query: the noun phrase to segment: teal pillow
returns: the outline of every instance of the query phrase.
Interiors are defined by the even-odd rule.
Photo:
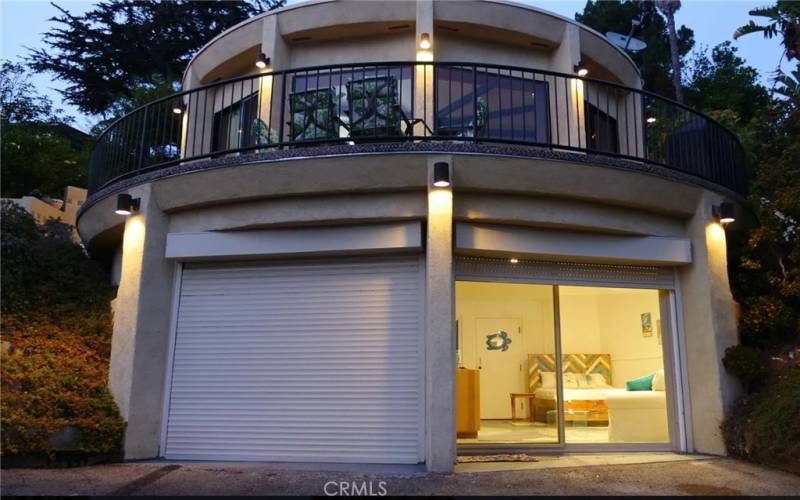
[[[644,376],[630,380],[626,382],[626,389],[629,391],[647,391],[652,390],[652,383],[655,376],[655,373]]]

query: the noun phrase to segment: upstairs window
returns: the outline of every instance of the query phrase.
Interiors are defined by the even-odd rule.
[[[619,148],[618,125],[617,120],[587,101],[584,102],[586,145],[587,149],[613,153],[619,153]]]
[[[257,94],[253,94],[214,113],[212,131],[212,151],[223,151],[251,147],[259,144],[257,131],[258,125],[257,107],[258,105]]]

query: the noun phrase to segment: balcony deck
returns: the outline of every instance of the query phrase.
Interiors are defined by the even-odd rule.
[[[608,82],[546,71],[516,67],[434,62],[395,62],[376,64],[326,66],[270,72],[215,83],[166,97],[141,107],[111,124],[100,136],[92,153],[89,189],[90,198],[97,199],[132,184],[214,165],[301,156],[416,151],[442,151],[568,159],[603,165],[630,166],[659,175],[667,175],[732,194],[746,194],[743,150],[735,134],[705,115],[658,95]]]

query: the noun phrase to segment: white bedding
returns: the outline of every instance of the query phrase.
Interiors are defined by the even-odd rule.
[[[569,388],[564,388],[564,397],[565,401],[587,400],[605,400],[606,396],[612,393],[627,392],[626,389],[616,388],[583,388],[579,389]],[[556,388],[538,388],[534,393],[536,398],[551,400],[556,400]]]

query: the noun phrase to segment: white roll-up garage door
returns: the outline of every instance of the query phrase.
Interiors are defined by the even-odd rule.
[[[314,262],[185,264],[182,272],[171,373],[164,456],[169,459],[289,461],[388,463],[417,463],[423,461],[423,359],[422,336],[423,303],[419,258],[366,259]]]

